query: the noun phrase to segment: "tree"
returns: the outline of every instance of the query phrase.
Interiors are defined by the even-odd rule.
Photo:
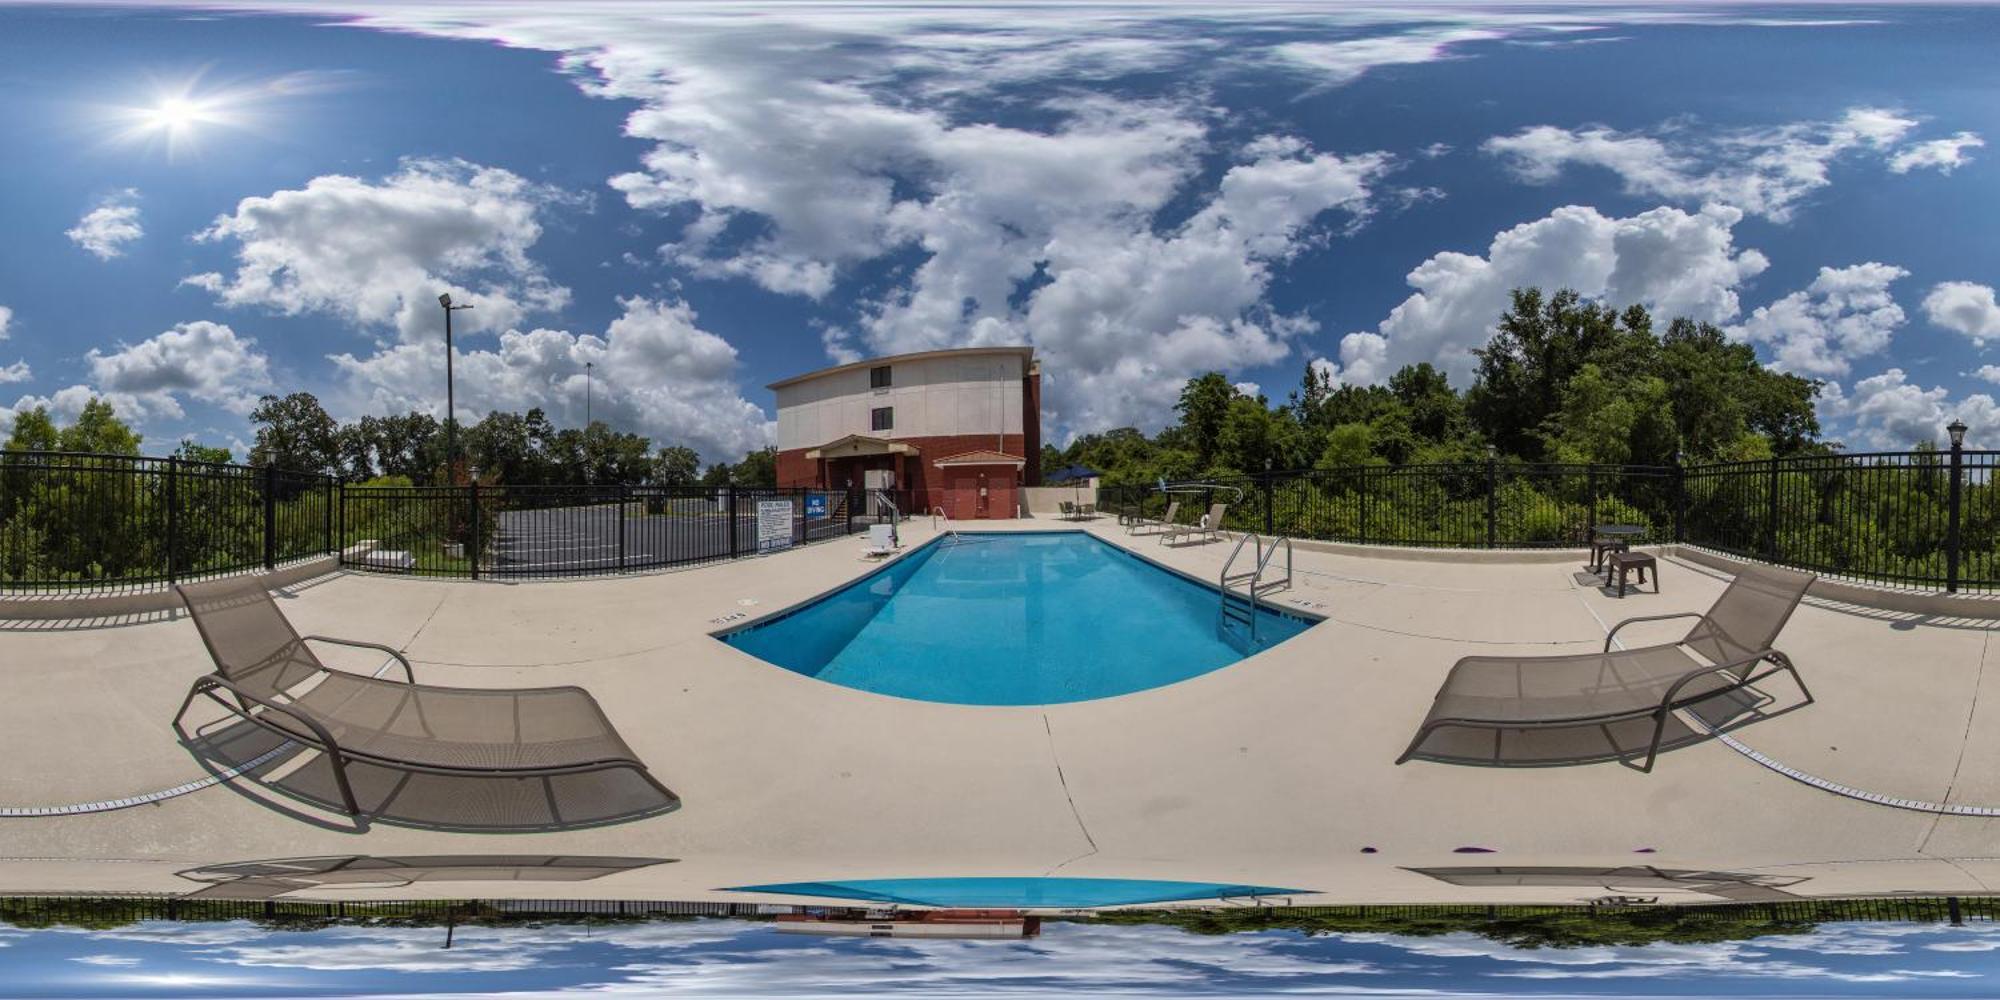
[[[60,435],[45,405],[17,413],[11,433],[5,445],[6,451],[54,451],[60,449]]]
[[[252,465],[270,465],[292,472],[332,472],[338,467],[340,456],[336,437],[338,426],[311,393],[299,392],[282,397],[262,396],[250,416],[257,429],[249,460]]]
[[[670,446],[659,449],[653,460],[648,482],[653,485],[664,486],[679,486],[693,484],[700,475],[699,455],[692,449],[684,446]]]
[[[1467,412],[1478,429],[1508,454],[1540,459],[1547,453],[1541,438],[1550,419],[1560,409],[1562,389],[1597,352],[1613,346],[1619,339],[1618,314],[1613,308],[1586,301],[1574,290],[1564,289],[1545,299],[1538,288],[1516,289],[1491,341],[1474,352],[1478,359],[1476,379],[1466,401]]]
[[[116,416],[112,406],[102,399],[94,397],[86,403],[75,422],[60,432],[59,445],[61,450],[71,452],[137,456],[143,438]]]
[[[1188,437],[1188,442],[1195,453],[1198,466],[1206,468],[1215,460],[1223,423],[1227,416],[1231,400],[1238,395],[1234,387],[1220,373],[1211,371],[1188,381],[1183,389],[1176,407],[1181,417],[1181,424]]]
[[[172,455],[182,461],[212,464],[229,464],[233,462],[232,452],[227,448],[202,445],[190,439],[183,439]]]
[[[734,485],[750,487],[776,487],[776,448],[768,447],[747,453],[744,459],[732,471],[732,481]]]

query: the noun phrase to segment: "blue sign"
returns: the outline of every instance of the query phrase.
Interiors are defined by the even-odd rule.
[[[805,501],[805,515],[809,518],[824,518],[828,516],[828,497],[823,494],[809,494]]]

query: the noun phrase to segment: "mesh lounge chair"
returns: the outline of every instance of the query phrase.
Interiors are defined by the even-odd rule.
[[[1607,731],[1612,724],[1652,718],[1652,732],[1642,771],[1651,771],[1672,711],[1740,689],[1781,672],[1789,672],[1809,705],[1814,700],[1787,656],[1771,647],[1815,577],[1778,567],[1744,566],[1709,611],[1638,617],[1625,620],[1611,630],[1602,653],[1539,657],[1474,656],[1461,659],[1451,670],[1416,735],[1397,763],[1409,761],[1441,730],[1472,729],[1507,731],[1560,728]],[[1627,624],[1685,617],[1699,619],[1691,631],[1678,642],[1613,652],[1613,638]],[[1432,759],[1473,761],[1468,755],[1433,752],[1424,754]]]
[[[177,587],[218,669],[194,682],[172,725],[187,740],[180,722],[197,695],[203,695],[247,721],[326,754],[348,815],[360,814],[346,771],[348,762],[362,762],[402,770],[458,776],[543,777],[623,768],[632,770],[671,800],[676,797],[652,776],[624,742],[590,694],[575,686],[486,691],[416,684],[410,662],[400,652],[381,644],[298,635],[267,593],[263,578],[251,575]],[[308,640],[379,650],[401,663],[404,679],[378,678],[327,669],[307,647]]]
[[[1212,504],[1205,516],[1196,523],[1171,525],[1160,539],[1162,544],[1175,542],[1184,537],[1211,539],[1218,538],[1223,518],[1229,505],[1221,503]]]
[[[1136,517],[1132,524],[1128,526],[1128,533],[1136,534],[1151,529],[1169,530],[1175,524],[1180,505],[1180,501],[1172,501],[1158,520],[1147,519],[1142,516]]]

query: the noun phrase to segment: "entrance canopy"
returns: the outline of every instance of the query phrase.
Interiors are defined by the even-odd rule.
[[[1025,458],[989,450],[981,450],[962,453],[938,459],[933,464],[941,468],[964,466],[986,466],[1003,465],[1018,469],[1025,465]]]
[[[883,455],[917,455],[917,449],[910,445],[886,439],[856,434],[852,434],[837,439],[805,453],[806,460],[834,459]]]

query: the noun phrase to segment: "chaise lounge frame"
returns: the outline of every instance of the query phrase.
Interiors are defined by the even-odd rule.
[[[1222,522],[1229,505],[1225,503],[1211,504],[1206,515],[1198,522],[1172,525],[1160,537],[1160,544],[1173,543],[1183,537],[1199,537],[1209,540],[1220,539]]]
[[[1435,697],[1432,708],[1396,764],[1408,762],[1435,731],[1447,727],[1510,730],[1598,727],[1651,717],[1654,725],[1640,772],[1652,771],[1672,712],[1739,690],[1781,673],[1789,673],[1804,698],[1800,708],[1815,701],[1791,659],[1772,645],[1816,576],[1773,566],[1744,565],[1709,611],[1642,616],[1622,620],[1607,633],[1602,653],[1545,657],[1467,657],[1456,663]],[[1440,715],[1440,706],[1453,691],[1454,681],[1475,671],[1498,669],[1532,670],[1539,665],[1585,667],[1595,661],[1600,683],[1613,666],[1632,669],[1662,691],[1656,699],[1634,697],[1627,707],[1588,713],[1507,718]],[[1687,636],[1675,642],[1613,652],[1617,633],[1627,625],[1683,618],[1699,620]],[[1657,660],[1667,651],[1693,651],[1710,662],[1706,665],[1682,655],[1688,666],[1677,674],[1663,670]]]
[[[316,748],[329,760],[345,812],[352,817],[362,814],[346,769],[351,761],[435,775],[534,778],[628,769],[673,802],[679,798],[656,779],[626,745],[589,692],[576,686],[505,689],[472,689],[417,684],[409,658],[388,645],[316,635],[300,636],[272,600],[261,576],[245,576],[176,586],[217,669],[195,681],[171,723],[184,742],[193,742],[181,723],[196,697],[203,695],[234,715],[284,738]],[[342,743],[332,730],[357,730],[362,737],[388,734],[373,724],[414,725],[420,733],[435,736],[424,705],[429,701],[432,715],[470,707],[478,701],[504,702],[517,736],[513,739],[452,740],[461,760],[448,760],[444,743],[428,758],[415,753],[393,754]],[[402,681],[329,669],[310,651],[307,642],[322,642],[384,652],[402,666]],[[227,625],[214,620],[229,612],[253,615],[274,646],[240,663]],[[318,686],[295,697],[289,693],[314,679],[351,704],[391,702],[385,719],[346,718],[310,701]],[[534,743],[519,737],[524,720],[578,730],[564,739]],[[543,749],[541,762],[506,762],[501,758],[526,756],[529,748]],[[406,745],[422,743],[399,733],[392,738]],[[563,744],[580,751],[561,757]]]

